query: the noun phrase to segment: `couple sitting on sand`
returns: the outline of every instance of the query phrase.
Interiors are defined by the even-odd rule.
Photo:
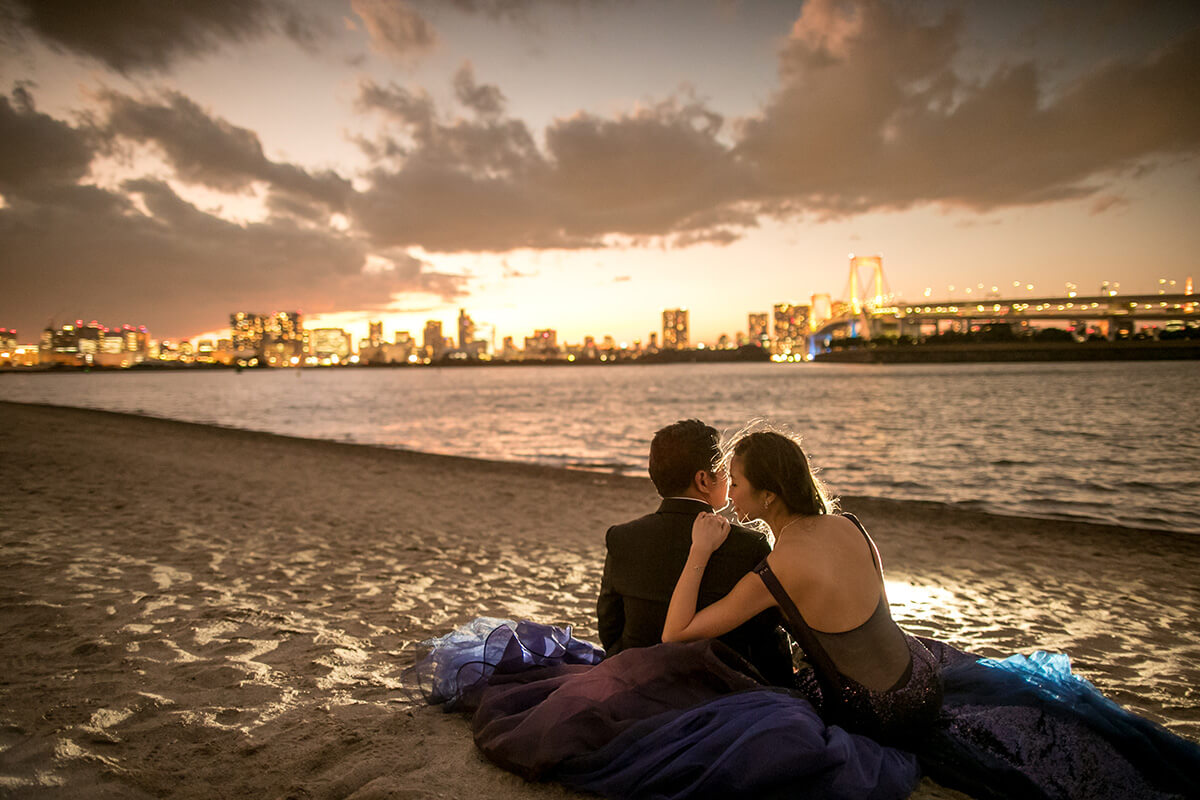
[[[891,619],[877,550],[858,519],[835,511],[795,438],[770,430],[747,430],[722,447],[715,429],[692,419],[659,430],[651,445],[649,472],[663,500],[658,512],[610,529],[598,605],[599,632],[606,651],[571,636],[570,627],[482,618],[429,643],[432,651],[406,672],[405,682],[429,701],[471,713],[475,744],[489,760],[529,780],[551,780],[611,798],[764,797],[901,798],[911,793],[923,775],[978,798],[1200,798],[1200,747],[1115,704],[1072,673],[1066,655],[1037,652],[1000,661],[971,655],[940,641],[907,635]],[[774,550],[764,534],[729,523],[714,513],[730,500],[740,519],[761,521],[775,534]],[[788,633],[795,638],[811,666],[795,672]]]
[[[715,637],[746,659],[769,684],[793,688],[797,685],[788,633],[799,643],[812,667],[800,673],[799,685],[824,718],[883,741],[899,741],[935,720],[943,695],[934,656],[917,639],[904,633],[891,618],[878,553],[866,531],[853,515],[836,515],[797,440],[773,430],[744,432],[722,447],[717,430],[697,420],[686,420],[659,429],[650,445],[649,474],[663,501],[656,513],[610,529],[606,538],[607,554],[598,602],[599,639],[610,656],[629,648]],[[739,519],[764,521],[775,536],[774,550],[761,532],[733,525],[715,513],[730,502]]]

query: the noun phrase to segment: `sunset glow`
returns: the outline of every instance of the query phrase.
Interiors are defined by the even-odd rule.
[[[609,335],[630,343],[660,329],[663,309],[689,308],[693,344],[747,332],[748,315],[823,295],[848,299],[849,254],[882,259],[884,291],[902,303],[981,300],[993,286],[1004,296],[1094,296],[1102,289],[1146,295],[1190,279],[1200,247],[1200,130],[1194,114],[1200,9],[1182,4],[1030,4],[769,2],[544,3],[324,2],[178,4],[140,23],[127,11],[55,12],[56,4],[12,0],[0,65],[0,323],[33,342],[43,327],[76,318],[145,325],[160,339],[226,336],[231,312],[301,311],[308,328],[336,327],[365,338],[368,320],[382,320],[386,339],[438,319],[450,331],[461,307],[499,339],[553,327],[562,342]]]

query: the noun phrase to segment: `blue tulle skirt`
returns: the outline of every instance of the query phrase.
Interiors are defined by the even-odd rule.
[[[551,780],[611,798],[757,797],[906,798],[923,774],[977,798],[1200,798],[1200,747],[1118,706],[1072,672],[1066,655],[1042,653],[999,660],[976,658],[935,640],[922,640],[939,660],[946,693],[942,713],[933,729],[915,733],[908,749],[900,750],[824,722],[803,694],[760,685],[738,656],[714,641],[636,648],[605,659],[602,649],[572,637],[570,628],[484,618],[428,643],[429,653],[405,673],[405,684],[427,701],[471,713],[476,744],[490,760],[530,780]]]

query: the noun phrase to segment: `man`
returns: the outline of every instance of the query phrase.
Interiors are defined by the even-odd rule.
[[[722,509],[727,503],[728,477],[720,463],[719,435],[714,428],[694,419],[674,423],[656,432],[650,447],[649,473],[663,500],[657,512],[609,529],[606,536],[607,553],[597,608],[600,639],[609,656],[632,647],[659,644],[669,601],[690,549],[692,525],[697,513]],[[794,683],[789,641],[778,610],[772,607],[719,639],[752,664],[772,684],[790,686]],[[706,568],[699,591],[698,609],[710,604],[723,596],[771,551],[765,536],[734,524],[726,541],[715,551]]]

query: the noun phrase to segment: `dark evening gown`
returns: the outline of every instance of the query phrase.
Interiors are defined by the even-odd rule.
[[[805,692],[766,686],[748,663],[716,640],[631,649],[604,660],[602,649],[572,637],[570,628],[484,618],[429,643],[430,653],[405,673],[405,684],[421,699],[472,715],[474,741],[487,759],[529,780],[551,780],[610,798],[760,797],[905,798],[924,775],[975,798],[1076,798],[1200,798],[1200,747],[1116,705],[1071,671],[1066,655],[1040,652],[998,660],[974,657],[937,640],[916,639],[940,669],[944,701],[933,724],[890,746],[822,718]]]
[[[739,655],[716,640],[629,649],[606,659],[600,647],[573,638],[570,628],[483,618],[427,644],[430,652],[405,673],[405,683],[420,699],[472,714],[473,734],[480,751],[496,764],[530,780],[552,780],[609,798],[782,797],[877,799],[907,797],[925,773],[943,785],[983,799],[1028,798],[1035,800],[1200,798],[1200,747],[1118,706],[1071,672],[1068,656],[1041,652],[999,660],[978,658],[939,641],[907,635],[893,623],[883,592],[873,616],[853,631],[831,634],[810,629],[765,562],[755,570],[778,600],[789,627],[814,666],[798,673],[795,690],[772,687]]]

